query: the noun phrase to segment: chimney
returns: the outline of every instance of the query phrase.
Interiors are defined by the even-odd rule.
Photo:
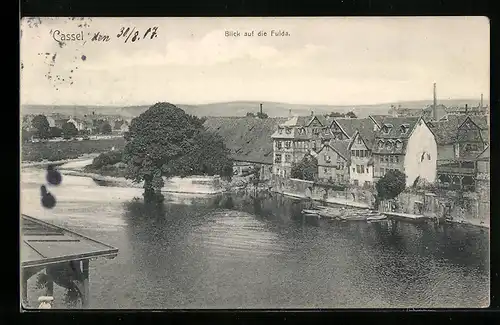
[[[311,110],[311,116],[314,116],[314,112],[315,111]]]
[[[433,105],[432,116],[434,121],[437,121],[437,100],[436,87],[436,83],[434,83],[433,86]]]
[[[480,107],[482,110],[483,106],[483,94],[481,93]]]
[[[391,105],[391,113],[392,117],[397,117],[398,115],[398,113],[395,105]]]
[[[465,104],[465,114],[469,113],[468,112],[468,104]]]
[[[261,116],[263,112],[262,106],[262,103],[260,103],[260,112]]]

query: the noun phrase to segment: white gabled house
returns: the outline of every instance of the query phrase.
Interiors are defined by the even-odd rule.
[[[372,152],[374,160],[374,181],[380,179],[388,170],[397,169],[405,173],[407,177],[406,182],[407,186],[411,186],[417,178],[424,179],[429,182],[433,182],[436,180],[437,158],[437,143],[434,135],[422,117],[372,117],[379,127],[379,129],[376,133]]]

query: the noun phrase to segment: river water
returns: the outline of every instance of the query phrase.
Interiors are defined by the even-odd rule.
[[[427,225],[354,222],[349,223],[320,220],[304,220],[301,216],[302,203],[277,195],[255,198],[245,195],[224,195],[205,198],[186,195],[166,195],[164,212],[152,212],[133,197],[141,197],[141,189],[101,187],[88,178],[64,175],[60,187],[48,187],[59,202],[53,210],[40,207],[39,186],[45,182],[43,169],[27,168],[22,170],[21,207],[23,213],[63,226],[117,247],[120,254],[113,260],[99,259],[90,263],[90,307],[111,309],[174,308],[439,308],[467,308],[489,306],[489,231],[462,225]],[[55,286],[55,308],[65,308],[69,306],[60,301],[65,291]],[[29,301],[37,301],[34,276],[29,282]]]

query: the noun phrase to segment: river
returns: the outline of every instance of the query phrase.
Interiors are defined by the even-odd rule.
[[[166,195],[164,213],[150,212],[135,197],[141,197],[141,189],[104,187],[98,186],[89,178],[64,175],[61,186],[48,188],[57,197],[57,206],[50,211],[41,207],[39,195],[40,185],[46,182],[43,169],[24,168],[21,177],[21,209],[23,213],[63,226],[117,247],[120,254],[113,260],[99,259],[90,263],[90,307],[112,309],[177,308],[456,308],[484,307],[489,305],[489,230],[456,224],[439,226],[427,225],[354,222],[350,223],[304,220],[300,216],[302,203],[277,195],[255,199],[245,195],[224,195],[205,198],[186,195]],[[69,306],[61,301],[64,290],[56,286],[54,294],[56,298],[55,307],[64,308]],[[37,296],[34,276],[29,282],[29,299],[35,303]]]

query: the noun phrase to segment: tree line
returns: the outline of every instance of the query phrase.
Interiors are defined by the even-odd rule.
[[[70,139],[79,135],[102,134],[112,134],[112,127],[106,120],[98,119],[93,120],[93,126],[91,130],[86,129],[82,130],[78,130],[74,124],[68,121],[65,122],[60,128],[55,126],[51,127],[45,115],[40,114],[33,117],[31,121],[31,125],[27,125],[28,123],[27,117],[24,118],[23,123],[23,140],[29,141],[32,137],[40,139],[47,139],[63,137],[65,139]],[[29,130],[31,126],[32,130]]]

